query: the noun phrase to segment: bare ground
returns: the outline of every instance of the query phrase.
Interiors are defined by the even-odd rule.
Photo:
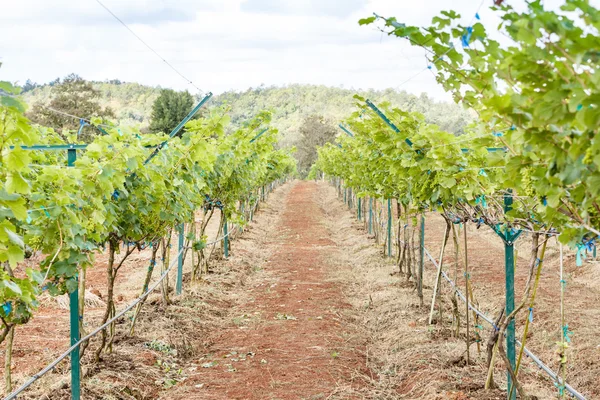
[[[391,260],[383,257],[383,251],[336,196],[336,191],[325,183],[293,182],[274,191],[247,231],[234,240],[231,258],[215,262],[215,271],[198,284],[184,283],[184,295],[174,298],[174,305],[164,308],[157,293],[148,301],[133,338],[126,335],[127,319],[120,320],[116,350],[99,364],[85,363],[84,399],[499,399],[507,397],[502,390],[485,391],[485,344],[479,354],[475,343],[471,346],[472,365],[466,366],[461,360],[465,351],[464,337],[451,336],[450,287],[443,283],[444,319],[434,327],[427,324],[434,272],[433,264],[426,263],[425,286],[425,307],[420,306],[413,284],[397,273]],[[567,257],[567,320],[573,333],[567,380],[589,398],[600,398],[600,343],[595,332],[599,315],[600,273],[599,263],[585,263],[583,267],[576,268],[573,253]],[[68,345],[68,314],[48,301],[31,324],[16,333],[15,371],[18,382],[36,371]],[[503,307],[504,285],[503,246],[491,231],[469,228],[469,256],[475,297],[481,310],[493,316]],[[559,283],[556,246],[551,245],[548,252],[527,346],[555,371],[558,363],[555,342],[559,339],[558,300]],[[117,293],[123,294],[117,308],[138,296],[149,253],[139,253],[122,274]],[[23,398],[68,399],[68,365],[64,363]],[[525,360],[521,375],[526,390],[541,399],[556,398],[554,384],[529,360]],[[439,216],[427,216],[426,247],[437,257],[445,224]],[[517,294],[522,292],[526,277],[528,250],[526,237],[521,239],[517,268]],[[104,294],[103,256],[90,274],[89,283]],[[454,277],[452,246],[445,257],[446,271]],[[500,362],[495,373],[495,381],[505,388],[505,374]],[[102,309],[91,309],[88,316],[91,326],[100,316]],[[517,323],[519,337],[525,314]],[[483,340],[491,331],[484,325]],[[457,283],[464,285],[460,272]],[[459,303],[464,318],[464,304]]]
[[[174,267],[169,276],[172,305],[165,307],[162,303],[159,289],[149,296],[137,322],[134,336],[128,336],[131,316],[130,312],[117,321],[117,334],[113,353],[104,355],[100,364],[94,364],[90,359],[96,347],[96,340],[92,340],[82,364],[84,379],[82,395],[84,399],[156,399],[162,390],[185,380],[188,372],[181,367],[203,349],[206,336],[228,320],[230,307],[244,290],[245,280],[264,260],[249,254],[243,257],[231,257],[227,260],[217,259],[212,262],[212,272],[194,285],[190,282],[191,261],[189,255],[184,265],[184,292],[180,297],[173,294],[176,272]],[[69,347],[69,310],[54,299],[49,297],[42,300],[41,306],[29,323],[16,329],[13,354],[13,388],[18,386],[53,360]],[[117,312],[139,296],[150,259],[150,249],[132,254],[119,273],[115,287]],[[70,399],[70,371],[68,358],[18,398],[27,399]],[[269,204],[279,200],[289,189],[284,185],[270,195],[270,201],[263,205],[264,210],[258,213],[262,225],[257,230],[257,219],[250,223],[242,234],[236,233],[232,244],[234,256],[238,246],[251,246],[274,219],[275,211]],[[86,288],[106,297],[106,272],[107,254],[98,254],[93,268],[87,270]],[[104,311],[104,305],[85,307],[85,329],[89,331],[98,326]],[[212,220],[207,230],[209,239],[217,238],[218,214]],[[175,258],[177,249],[174,245],[171,251],[171,261]],[[156,266],[153,281],[160,275]],[[5,373],[2,362],[0,373]],[[4,348],[0,354],[4,358]]]
[[[486,374],[485,343],[491,331],[484,321],[480,354],[475,344],[471,344],[472,365],[464,366],[465,345],[464,326],[460,338],[451,336],[451,287],[444,281],[441,289],[444,312],[443,323],[433,326],[427,324],[435,273],[433,264],[426,261],[424,290],[425,306],[421,307],[413,284],[397,274],[392,261],[383,257],[383,248],[366,239],[364,227],[336,196],[334,189],[321,182],[321,204],[328,214],[327,222],[334,241],[348,250],[340,253],[343,257],[331,258],[329,262],[343,266],[352,265],[351,273],[342,272],[337,275],[345,285],[347,297],[358,312],[356,323],[368,337],[369,366],[379,377],[379,385],[396,393],[389,398],[424,399],[504,399],[506,392],[482,390]],[[565,267],[567,274],[566,310],[569,327],[574,333],[569,354],[567,381],[589,398],[598,398],[600,394],[600,342],[596,333],[600,295],[600,263],[590,262],[576,268],[574,254],[568,252]],[[478,307],[494,319],[504,304],[504,261],[503,244],[488,227],[468,227],[470,275]],[[548,247],[533,318],[526,346],[556,372],[558,364],[555,341],[560,341],[558,251],[554,240]],[[526,357],[520,374],[527,393],[541,399],[555,398],[557,393],[553,382]],[[428,213],[426,227],[426,247],[437,259],[441,245],[445,223],[439,215]],[[528,272],[529,242],[525,235],[520,239],[516,275],[516,301],[520,299]],[[456,276],[460,288],[464,286],[463,272],[454,273],[454,251],[451,244],[445,255],[445,271],[451,276]],[[499,367],[495,373],[495,382],[506,388],[505,371]],[[526,312],[517,321],[517,338],[521,338]],[[465,319],[463,303],[459,302],[463,324]]]

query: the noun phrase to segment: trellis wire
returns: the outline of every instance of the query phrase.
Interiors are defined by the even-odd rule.
[[[179,252],[169,266],[161,276],[158,281],[153,284],[147,291],[130,304],[118,314],[101,326],[97,328],[74,344],[52,362],[33,376],[17,389],[4,398],[3,400],[9,400],[16,399],[17,396],[55,367],[59,363],[67,357],[77,348],[83,343],[93,337],[100,332],[108,327],[112,323],[129,311],[139,303],[150,295],[166,277],[173,267],[178,262],[178,258],[186,249],[184,246]],[[239,227],[236,225],[231,231],[219,238],[206,244],[207,246],[215,244],[223,240],[237,231]],[[254,203],[254,207],[258,204],[259,200]],[[45,207],[40,210],[46,209]]]
[[[106,328],[112,323],[129,311],[152,293],[165,278],[177,262],[179,257],[186,248],[182,248],[165,272],[161,275],[160,279],[156,282],[143,294],[119,313],[102,325],[78,341],[52,362],[39,372],[34,375],[21,386],[3,399],[6,400],[10,400],[15,399],[22,392],[55,367],[59,363],[67,357],[84,342],[88,340]]]
[[[525,354],[555,381],[561,382],[561,379],[535,355],[525,347],[524,350]],[[463,302],[467,302],[464,295],[448,275],[442,270],[442,275],[452,287]],[[497,327],[492,319],[491,319],[485,314],[476,308],[469,304],[469,309],[476,313],[484,320],[497,330]],[[564,382],[565,388],[571,395],[579,400],[587,400],[584,396],[566,382]],[[425,247],[424,249],[425,253],[435,267],[439,266],[431,255]],[[518,346],[522,346],[522,344],[519,340],[515,340]]]
[[[100,5],[110,14],[121,24],[134,36],[160,59],[170,68],[190,85],[197,89],[200,94],[204,94],[203,90],[197,86],[188,78],[184,75],[171,64],[155,50],[145,41],[138,35],[122,20],[104,4],[99,0],[95,1]]]
[[[41,106],[44,108],[48,110],[57,114],[65,116],[82,121],[89,123],[87,124],[91,124],[91,120],[87,118],[79,117],[75,115],[67,113],[63,111],[57,110],[51,107],[47,106]],[[97,124],[97,126],[100,126],[110,128],[114,128],[114,126],[103,124]]]

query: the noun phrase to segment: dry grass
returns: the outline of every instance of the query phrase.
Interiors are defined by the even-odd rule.
[[[433,267],[427,262],[424,290],[425,308],[421,307],[413,284],[394,272],[393,262],[383,257],[383,248],[369,239],[363,227],[336,197],[335,190],[321,183],[319,201],[328,218],[323,221],[337,246],[332,246],[328,262],[332,281],[340,283],[346,300],[353,307],[331,310],[337,322],[352,325],[344,328],[346,342],[337,349],[342,356],[351,351],[363,352],[365,369],[346,371],[350,379],[338,382],[322,399],[505,399],[505,392],[483,390],[485,375],[485,347],[479,355],[474,343],[471,347],[472,365],[464,366],[464,335],[457,338],[451,335],[451,293],[447,283],[442,285],[442,299],[445,311],[440,323],[432,327],[426,324],[433,285]],[[163,306],[158,292],[150,296],[139,319],[134,337],[127,336],[130,314],[119,321],[115,351],[97,365],[88,361],[95,344],[90,347],[83,368],[85,379],[85,399],[168,399],[180,390],[178,383],[198,374],[199,363],[223,326],[252,324],[251,317],[235,315],[236,305],[255,301],[245,289],[258,285],[270,286],[278,280],[262,268],[287,232],[274,233],[269,229],[280,216],[274,208],[266,205],[254,223],[232,243],[232,257],[228,260],[215,260],[213,272],[194,284],[189,281],[191,265],[185,265],[184,294],[173,298],[174,303],[167,307]],[[567,305],[569,326],[575,333],[569,356],[569,382],[590,398],[600,397],[600,341],[597,337],[595,321],[600,317],[600,263],[586,263],[583,269],[574,267],[574,254],[567,253],[568,288]],[[474,289],[480,308],[489,315],[495,315],[503,305],[502,244],[491,231],[482,228],[477,233],[469,231],[475,254],[472,259]],[[557,247],[552,243],[547,252],[545,266],[528,347],[556,371],[555,351],[559,322],[557,318]],[[69,368],[64,362],[30,391],[22,399],[68,399]],[[147,251],[136,256],[120,279],[118,291],[123,297],[118,308],[138,295],[149,255]],[[525,359],[521,375],[525,390],[543,400],[557,397],[553,382],[530,362]],[[441,234],[439,219],[427,216],[427,246],[437,258]],[[517,294],[522,290],[524,268],[528,254],[527,241],[522,238],[519,247]],[[102,308],[90,303],[86,312],[90,326],[94,326],[102,312]],[[36,369],[57,356],[56,351],[42,350]],[[287,185],[270,196],[269,204],[280,204],[288,189]],[[502,364],[498,363],[494,380],[504,388],[506,381]],[[52,318],[43,315],[36,317],[40,325],[51,324]],[[64,343],[68,335],[68,322],[62,332]],[[44,307],[57,308],[53,301],[47,301]],[[485,343],[490,332],[486,325],[483,337]],[[24,381],[25,374],[15,374],[18,381]],[[447,270],[453,271],[451,253]],[[464,322],[464,304],[459,303]],[[518,337],[523,324],[518,320]]]
[[[244,295],[244,288],[252,279],[253,272],[259,270],[266,257],[247,255],[244,250],[268,240],[268,226],[276,215],[268,210],[254,217],[261,221],[250,223],[243,234],[239,235],[232,243],[231,257],[225,261],[216,255],[211,267],[211,272],[195,283],[190,282],[191,266],[189,253],[184,268],[184,294],[176,297],[171,286],[171,304],[165,307],[159,290],[149,296],[137,321],[134,336],[128,336],[132,311],[117,320],[117,333],[112,354],[103,354],[100,363],[93,363],[92,357],[96,347],[96,339],[92,340],[82,362],[82,395],[86,400],[105,399],[109,400],[170,398],[165,394],[199,368],[193,361],[198,359],[220,328],[238,317],[231,313],[232,305],[238,302],[252,301]],[[56,400],[70,398],[70,371],[68,358],[18,398]],[[116,292],[119,296],[117,310],[138,296],[144,278],[150,255],[148,249],[134,254],[124,267],[123,273],[119,275]],[[36,316],[38,326],[28,325],[16,336],[22,341],[28,341],[33,332],[26,330],[35,327],[34,331],[45,331],[48,338],[58,337],[61,344],[68,336],[67,311],[60,311],[68,308],[68,298],[43,299],[43,310],[59,315],[55,324],[67,332],[56,332],[56,326],[42,323],[45,319],[43,314]],[[93,327],[97,325],[103,311],[104,302],[97,296],[86,289],[86,326]],[[104,256],[99,255],[95,268],[88,271],[88,278],[95,290],[103,291],[102,279]],[[45,352],[31,368],[37,371],[59,354],[58,350]],[[277,202],[289,190],[285,186],[270,195],[270,202]],[[24,381],[28,375],[18,372],[13,375],[16,385]],[[216,237],[216,227],[209,225],[209,237]],[[172,286],[175,278],[174,271],[169,278]],[[13,358],[18,359],[23,350],[19,350]],[[55,347],[60,349],[68,347],[66,343]]]
[[[40,296],[39,300],[42,305],[47,305],[51,302],[55,302],[57,307],[64,310],[69,310],[69,296],[66,294],[54,297],[47,295]],[[85,306],[93,308],[102,307],[106,305],[104,301],[97,295],[86,289],[85,294]]]
[[[406,281],[405,277],[393,273],[395,269],[392,261],[382,257],[382,248],[368,238],[363,227],[337,198],[335,190],[323,184],[321,206],[329,215],[328,222],[332,237],[343,251],[333,253],[330,262],[338,265],[334,272],[334,279],[344,282],[346,298],[354,307],[349,316],[368,341],[366,353],[368,366],[374,371],[376,378],[371,381],[373,393],[363,395],[369,398],[444,399],[504,399],[506,394],[499,390],[483,390],[486,370],[484,342],[479,355],[475,344],[471,345],[471,365],[466,366],[464,361],[465,351],[464,333],[458,338],[453,337],[451,330],[452,321],[450,288],[445,284],[441,295],[445,312],[441,323],[430,327],[427,323],[434,276],[431,264],[427,265],[424,286],[425,306],[421,308],[414,284]],[[526,391],[542,399],[553,398],[555,394],[553,382],[526,361],[523,367],[523,381]],[[488,311],[499,309],[503,300],[493,296],[488,297],[480,293]],[[502,364],[498,363],[494,381],[505,388],[506,380]],[[482,338],[486,342],[489,331],[487,327]],[[464,304],[459,303],[459,307],[464,308]]]

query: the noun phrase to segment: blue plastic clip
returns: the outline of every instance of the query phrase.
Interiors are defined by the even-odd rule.
[[[561,279],[560,282],[563,287],[566,287],[567,282],[565,281],[567,280]]]
[[[467,32],[461,36],[461,40],[463,47],[469,47],[469,43],[472,35],[473,28],[471,27],[467,27]]]
[[[5,316],[7,316],[11,313],[12,309],[12,303],[10,302],[6,302],[2,305],[2,309],[3,311]]]
[[[568,324],[564,326],[563,327],[563,334],[566,342],[569,343],[571,342],[571,337],[573,333],[573,332],[569,330],[569,328]]]

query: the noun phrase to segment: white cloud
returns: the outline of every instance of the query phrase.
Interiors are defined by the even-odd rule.
[[[367,4],[367,0],[347,0],[342,3],[338,0],[308,0],[292,1],[270,0],[246,0],[240,5],[243,11],[264,13],[269,14],[311,15],[324,15],[336,17],[346,17],[355,11],[359,10]]]
[[[442,9],[454,8],[465,15],[466,22],[473,17],[480,0],[457,0],[451,3],[440,0],[427,0],[427,4],[395,0],[297,0],[291,1],[255,0],[100,0],[157,51],[202,89],[217,93],[231,89],[244,90],[251,86],[296,83],[310,83],[359,88],[378,88],[395,87],[413,76],[401,89],[416,93],[427,92],[439,98],[448,98],[437,84],[430,71],[422,71],[426,64],[422,50],[416,49],[401,39],[384,36],[372,26],[360,27],[356,21],[375,12],[412,24],[426,24]],[[0,79],[23,82],[28,78],[38,82],[46,82],[74,71],[87,79],[101,80],[117,78],[122,80],[195,91],[115,20],[95,0],[22,0],[18,2],[1,0],[3,10],[0,14],[0,55],[3,65],[0,69]],[[482,20],[489,18],[494,27],[498,24],[487,11],[481,10]]]

